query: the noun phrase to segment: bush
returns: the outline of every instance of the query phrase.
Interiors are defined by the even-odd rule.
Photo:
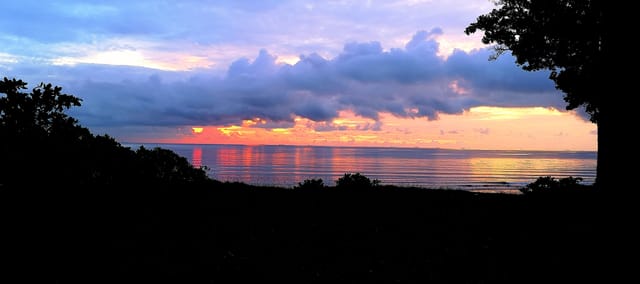
[[[307,179],[302,182],[303,183],[298,183],[298,185],[293,187],[295,188],[293,189],[309,190],[313,190],[322,189],[325,187],[324,183],[322,179]]]
[[[369,188],[377,186],[380,184],[380,180],[375,179],[372,181],[367,177],[358,173],[353,174],[345,173],[344,176],[336,180],[336,187],[339,188],[348,189]]]
[[[575,178],[570,176],[565,178],[562,178],[558,180],[550,176],[545,177],[540,177],[534,182],[529,184],[520,190],[523,193],[539,193],[550,192],[569,191],[586,188],[586,186],[579,183],[583,180],[580,176]]]
[[[165,183],[177,183],[200,182],[204,182],[208,180],[205,170],[201,168],[196,168],[191,165],[187,159],[170,150],[157,147],[151,150],[149,150],[141,146],[136,152],[138,176],[146,181],[155,181]]]

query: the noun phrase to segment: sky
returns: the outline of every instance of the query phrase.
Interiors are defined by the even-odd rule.
[[[465,35],[463,29],[480,15],[491,11],[495,4],[487,0],[330,1],[274,0],[165,1],[153,0],[102,1],[94,0],[38,1],[4,1],[0,12],[0,76],[25,80],[32,88],[41,82],[61,86],[64,92],[82,98],[82,106],[69,112],[95,134],[108,134],[123,143],[196,143],[411,147],[468,149],[549,150],[597,150],[597,127],[580,111],[566,111],[563,96],[548,78],[549,71],[527,72],[520,69],[508,52],[491,62],[492,49],[480,42],[481,34]]]

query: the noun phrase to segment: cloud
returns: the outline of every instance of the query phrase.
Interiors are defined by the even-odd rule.
[[[475,106],[498,106],[521,107],[541,106],[564,107],[562,97],[548,78],[548,72],[525,72],[515,65],[512,57],[506,54],[496,61],[488,61],[491,51],[486,49],[469,52],[457,51],[446,59],[437,55],[439,46],[435,37],[443,32],[437,28],[428,31],[418,31],[404,47],[385,50],[379,42],[347,43],[340,54],[333,58],[326,58],[316,53],[301,56],[295,65],[277,63],[277,56],[264,49],[253,59],[239,58],[228,67],[225,74],[219,75],[208,69],[176,72],[137,67],[93,64],[79,64],[67,66],[44,65],[36,61],[4,62],[0,69],[29,81],[32,85],[44,80],[63,87],[65,91],[82,98],[84,106],[73,111],[83,124],[92,127],[133,126],[239,125],[244,120],[259,118],[271,123],[290,125],[297,116],[319,122],[330,122],[338,116],[340,111],[349,110],[360,116],[378,121],[380,113],[389,113],[397,117],[437,119],[439,114],[458,114]],[[379,125],[372,125],[366,129],[379,129]],[[326,129],[336,127],[325,124]]]
[[[333,58],[340,52],[345,42],[361,42],[377,38],[383,45],[394,46],[407,40],[406,36],[417,30],[436,25],[455,34],[452,39],[463,35],[464,26],[473,21],[477,16],[490,10],[494,6],[486,0],[418,1],[330,1],[326,2],[282,0],[255,1],[241,0],[207,1],[194,0],[170,1],[141,0],[137,1],[114,0],[110,1],[63,0],[55,1],[23,0],[19,1],[4,1],[0,12],[0,39],[3,43],[0,52],[50,59],[63,56],[76,45],[101,47],[105,42],[138,41],[131,46],[141,52],[177,52],[197,48],[205,50],[226,48],[231,55],[237,50],[250,51],[242,56],[250,56],[258,49],[265,48],[275,53],[285,55],[309,54],[315,51],[322,51],[322,55]],[[60,51],[60,46],[70,47]]]
[[[381,131],[383,126],[381,121],[375,121],[371,122],[369,121],[350,121],[346,123],[340,123],[323,121],[319,122],[310,121],[306,123],[306,127],[318,132],[339,131],[353,130],[354,131]]]

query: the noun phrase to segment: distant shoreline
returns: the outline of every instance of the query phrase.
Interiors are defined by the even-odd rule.
[[[120,144],[126,147],[136,145],[177,145],[200,146],[221,146],[254,147],[303,147],[326,148],[355,148],[378,149],[407,149],[430,150],[441,150],[464,151],[501,151],[524,152],[552,152],[575,153],[597,153],[597,150],[555,150],[533,149],[496,149],[452,148],[430,147],[421,147],[415,146],[411,147],[393,146],[382,146],[374,145],[370,146],[364,145],[306,145],[284,144],[231,144],[209,143],[211,144],[186,143],[146,142],[120,142]]]

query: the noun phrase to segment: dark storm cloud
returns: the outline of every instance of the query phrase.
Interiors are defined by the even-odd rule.
[[[438,29],[417,32],[405,47],[385,50],[376,42],[346,44],[342,53],[330,60],[316,54],[302,55],[296,65],[278,64],[276,56],[262,49],[254,60],[242,58],[232,63],[224,76],[212,76],[205,70],[186,72],[174,72],[135,67],[81,64],[73,66],[51,66],[43,70],[22,62],[21,66],[6,67],[3,72],[16,74],[34,84],[41,81],[48,81],[63,86],[65,91],[83,98],[83,106],[73,111],[84,125],[91,126],[153,125],[160,126],[240,124],[242,120],[260,118],[273,123],[291,124],[296,116],[329,123],[342,110],[350,110],[361,116],[377,120],[379,112],[387,112],[399,117],[411,117],[437,119],[439,113],[456,114],[475,106],[503,106],[518,107],[543,106],[564,107],[562,96],[555,90],[547,72],[526,72],[515,66],[511,55],[505,55],[496,61],[487,61],[491,51],[485,50],[470,52],[456,51],[447,60],[437,56],[438,45],[433,36],[442,32]],[[379,125],[372,125],[369,129],[379,129]]]

